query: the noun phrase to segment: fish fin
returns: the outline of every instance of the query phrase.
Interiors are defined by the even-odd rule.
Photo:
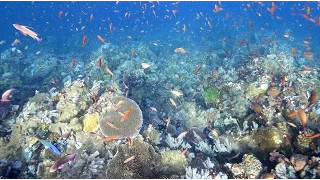
[[[22,31],[19,31],[25,36],[27,36],[27,34]]]
[[[33,30],[36,30],[34,28],[27,26],[23,26],[29,28]]]

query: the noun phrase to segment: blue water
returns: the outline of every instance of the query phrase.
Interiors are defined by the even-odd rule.
[[[267,10],[267,7],[271,8],[271,2],[263,2],[261,5],[256,2],[221,2],[221,6],[216,2],[181,2],[177,4],[174,2],[140,2],[135,2],[94,2],[0,2],[0,8],[1,22],[0,30],[2,32],[1,40],[6,40],[8,44],[0,46],[0,51],[10,47],[11,42],[16,38],[20,38],[25,44],[35,44],[34,40],[19,33],[15,35],[17,31],[12,25],[16,23],[32,27],[45,42],[36,46],[49,49],[59,49],[62,51],[79,51],[83,52],[92,50],[101,45],[100,41],[95,37],[99,34],[107,41],[118,45],[130,43],[126,37],[131,36],[134,40],[147,43],[151,41],[159,40],[164,51],[169,49],[169,43],[173,46],[170,50],[176,47],[200,46],[204,46],[210,43],[214,44],[225,37],[230,37],[240,41],[244,39],[248,40],[248,35],[256,33],[257,34],[267,35],[274,34],[278,41],[288,42],[284,35],[286,29],[292,30],[291,36],[295,36],[295,41],[291,42],[293,46],[299,47],[302,43],[301,41],[307,39],[311,42],[314,54],[318,52],[319,42],[319,27],[314,23],[303,18],[300,14],[306,14],[307,5],[312,9],[309,17],[315,19],[320,16],[318,2],[276,2],[277,9],[275,11],[273,18]],[[81,46],[81,40],[84,35],[88,35],[88,44],[85,50]],[[55,39],[54,43],[47,46],[46,39],[50,36]],[[223,9],[218,13],[213,12],[215,3]],[[110,22],[113,26],[114,30],[110,34],[109,27]],[[203,15],[197,21],[196,17],[201,11]],[[206,18],[211,22],[212,28],[208,27]],[[182,30],[184,24],[188,27],[184,34]],[[250,28],[248,21],[253,22],[254,28]],[[174,18],[172,10],[179,10]],[[130,18],[124,18],[126,12],[130,13]],[[62,17],[58,18],[59,11],[63,11]],[[229,13],[230,18],[226,21],[226,13]],[[93,21],[89,21],[92,13],[94,17]],[[247,4],[251,4],[251,8],[248,8]],[[280,21],[276,16],[282,17]],[[234,26],[235,21],[239,27]],[[84,25],[86,29],[80,30]],[[156,14],[156,18],[153,13],[153,9]],[[123,31],[119,30],[123,27]],[[116,10],[120,12],[113,12]],[[78,28],[79,31],[74,30]],[[261,28],[265,29],[263,32]]]

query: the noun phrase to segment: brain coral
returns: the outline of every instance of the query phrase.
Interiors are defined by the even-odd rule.
[[[136,137],[138,135],[141,128],[142,127],[143,119],[142,113],[138,105],[132,100],[128,98],[120,96],[115,96],[109,99],[111,101],[112,107],[110,108],[106,108],[104,112],[101,115],[99,119],[99,125],[101,133],[105,136],[119,136],[119,138],[131,137],[132,138]],[[132,110],[125,120],[121,122],[120,119],[122,118],[121,114],[126,114],[127,111],[132,108]]]

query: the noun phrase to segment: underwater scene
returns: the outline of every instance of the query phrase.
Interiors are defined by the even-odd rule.
[[[202,179],[265,178],[320,178],[320,104],[318,97],[320,90],[320,1],[304,2],[258,1],[236,2],[214,1],[209,2],[195,1],[134,1],[84,2],[76,1],[44,2],[32,1],[4,2],[0,3],[0,94],[0,178],[52,178],[97,178],[101,179],[144,178]]]

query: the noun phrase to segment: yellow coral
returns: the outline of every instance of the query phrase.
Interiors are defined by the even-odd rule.
[[[88,133],[92,132],[96,129],[98,128],[98,119],[99,117],[97,113],[95,114],[86,114],[83,120],[84,127],[84,131]]]

